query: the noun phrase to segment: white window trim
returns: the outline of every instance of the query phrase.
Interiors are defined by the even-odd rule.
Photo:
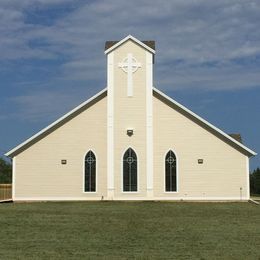
[[[91,149],[88,149],[85,153],[83,157],[83,193],[86,194],[94,194],[98,193],[98,163],[97,156],[93,149],[89,148]],[[95,154],[96,162],[96,171],[95,176],[96,174],[95,190],[94,192],[92,191],[85,191],[85,157],[89,151],[93,152],[94,156]]]
[[[163,190],[164,188],[164,193],[169,194],[174,194],[179,193],[179,159],[177,154],[175,150],[171,148],[170,148],[164,153],[163,162],[163,166],[164,164],[163,169],[164,169],[163,172],[163,177],[164,181],[163,182],[164,186]],[[166,172],[165,165],[165,159],[167,154],[170,150],[175,154],[176,160],[176,191],[166,191],[166,187],[165,176]]]
[[[139,186],[140,188],[139,179],[139,174],[140,176],[139,171],[139,156],[135,149],[131,146],[128,146],[123,152],[121,158],[121,193],[126,194],[136,194],[140,193]],[[123,159],[125,152],[130,148],[136,153],[137,159],[137,191],[124,191],[123,178]]]

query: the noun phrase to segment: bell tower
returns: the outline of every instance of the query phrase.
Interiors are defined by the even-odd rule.
[[[107,175],[108,199],[130,197],[142,197],[153,196],[153,116],[153,63],[155,51],[155,45],[154,41],[140,41],[130,35],[120,41],[106,41],[105,52],[107,56],[107,153]],[[122,157],[125,151],[130,148],[137,154],[137,192],[125,192],[123,186],[123,174]]]

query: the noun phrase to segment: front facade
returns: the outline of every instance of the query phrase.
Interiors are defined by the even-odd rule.
[[[257,154],[153,87],[153,80],[154,42],[141,42],[132,36],[128,36],[119,42],[108,42],[106,46],[107,64],[107,88],[79,106],[31,138],[7,153],[13,160],[13,200],[146,200],[249,200],[249,158]]]

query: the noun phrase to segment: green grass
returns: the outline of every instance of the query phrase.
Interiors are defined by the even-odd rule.
[[[247,203],[180,203],[148,202],[52,202],[47,203],[32,203],[0,204],[0,259],[130,259],[260,259],[260,206]]]

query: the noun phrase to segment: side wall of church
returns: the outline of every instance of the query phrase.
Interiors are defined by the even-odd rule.
[[[179,112],[170,107],[155,96],[153,100],[154,104],[154,196],[162,198],[207,199],[248,199],[248,184],[247,157],[233,148],[232,147]],[[166,153],[171,149],[174,151],[177,157],[177,192],[173,193],[165,192],[164,183],[165,178],[164,171],[164,162]],[[203,164],[198,164],[198,159],[203,159]]]
[[[15,199],[20,200],[40,199],[45,200],[58,198],[56,200],[73,199],[77,200],[82,199],[101,199],[102,196],[106,197],[107,189],[107,117],[107,97],[105,97],[48,135],[18,155],[15,159],[16,164],[15,173]],[[88,150],[91,150],[95,153],[97,162],[97,193],[84,193],[84,183],[83,179],[84,169],[84,158]],[[61,159],[66,159],[68,164],[61,164]]]

